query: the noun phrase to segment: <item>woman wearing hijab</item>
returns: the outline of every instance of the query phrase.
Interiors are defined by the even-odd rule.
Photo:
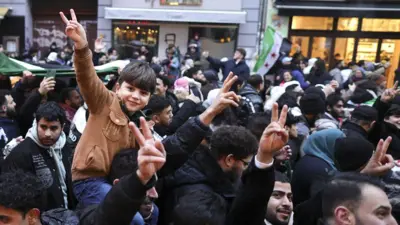
[[[321,131],[315,132],[306,139],[303,148],[304,156],[299,160],[295,167],[291,184],[293,195],[293,204],[295,206],[309,199],[322,190],[324,184],[337,169],[334,162],[335,145],[336,139],[344,137],[344,133],[338,129],[327,129]]]

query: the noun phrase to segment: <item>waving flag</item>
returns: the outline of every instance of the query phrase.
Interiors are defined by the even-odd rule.
[[[271,68],[276,62],[279,58],[280,54],[280,50],[282,43],[283,39],[281,35],[275,31],[275,29],[269,26],[268,27],[265,32],[263,41],[261,49],[261,53],[257,60],[257,61],[253,70],[255,72],[261,75],[264,75],[268,73],[268,72]]]

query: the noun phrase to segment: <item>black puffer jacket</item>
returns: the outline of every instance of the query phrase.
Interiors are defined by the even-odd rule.
[[[62,208],[58,208],[56,209],[50,210],[43,213],[42,213],[41,217],[41,221],[43,225],[77,225],[79,224],[79,220],[78,216],[74,211]]]
[[[255,110],[255,112],[263,112],[263,101],[261,97],[257,91],[249,84],[247,84],[239,91],[239,95],[247,98],[252,102]]]

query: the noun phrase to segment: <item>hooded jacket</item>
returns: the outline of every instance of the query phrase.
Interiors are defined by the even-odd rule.
[[[239,91],[239,95],[247,98],[252,102],[255,110],[255,112],[263,112],[263,101],[261,97],[257,91],[249,84],[247,84]]]
[[[37,128],[36,122],[34,122],[33,126],[28,132],[24,141],[15,147],[6,158],[2,167],[2,172],[5,172],[18,169],[35,174],[42,182],[47,191],[47,204],[44,210],[48,210],[58,208],[66,208],[73,209],[76,204],[72,188],[71,170],[72,152],[70,148],[66,144],[66,135],[62,132],[56,143],[52,146],[43,146],[38,139]]]

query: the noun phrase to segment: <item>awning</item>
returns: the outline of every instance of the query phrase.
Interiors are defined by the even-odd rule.
[[[9,8],[7,7],[0,7],[0,20],[4,18],[8,12],[9,10]]]
[[[219,11],[197,10],[183,10],[161,9],[149,9],[127,8],[111,8],[107,7],[105,10],[105,18],[108,19],[131,20],[139,20],[158,21],[181,22],[211,23],[219,23],[240,24],[246,22],[246,11]]]
[[[342,1],[325,1],[321,0],[305,1],[291,1],[277,0],[275,3],[275,7],[279,10],[279,14],[287,16],[298,15],[323,16],[340,16],[363,17],[371,17],[394,18],[400,18],[399,14],[400,8],[398,5],[391,3],[386,4],[382,2],[378,3],[354,3]]]

